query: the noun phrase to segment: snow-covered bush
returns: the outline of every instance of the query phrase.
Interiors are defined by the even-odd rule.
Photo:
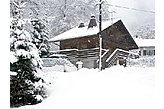
[[[32,43],[33,39],[28,31],[26,31],[25,24],[26,23],[23,19],[21,14],[22,12],[23,7],[26,3],[20,0],[21,1],[14,1],[14,3],[18,12],[15,15],[11,20],[10,33],[10,82],[10,106],[13,107],[19,107],[19,106],[35,104],[40,103],[47,95],[46,96],[46,91],[47,83],[46,83],[44,74],[42,71],[42,61],[40,57],[39,58],[39,53],[37,47]]]

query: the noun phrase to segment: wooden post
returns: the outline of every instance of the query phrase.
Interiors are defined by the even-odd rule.
[[[119,58],[117,58],[117,61],[116,65],[119,65]]]

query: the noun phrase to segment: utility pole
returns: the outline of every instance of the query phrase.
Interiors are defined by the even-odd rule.
[[[102,29],[102,0],[98,1],[100,2],[99,5],[99,51],[100,49],[99,54],[99,71],[103,70],[102,69],[102,56],[101,58],[102,54],[102,37],[101,33]]]

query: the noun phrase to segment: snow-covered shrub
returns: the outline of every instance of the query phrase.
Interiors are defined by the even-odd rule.
[[[26,22],[22,19],[21,15],[22,7],[25,3],[21,1],[14,1],[14,3],[18,9],[18,13],[13,17],[11,21],[10,32],[10,80],[10,106],[13,107],[17,107],[25,105],[30,105],[40,103],[43,99],[47,97],[46,92],[47,82],[45,81],[45,77],[43,72],[42,71],[42,61],[39,55],[38,49],[36,48],[35,44],[32,43],[32,38],[29,32],[27,31],[26,30],[25,26],[24,26]]]

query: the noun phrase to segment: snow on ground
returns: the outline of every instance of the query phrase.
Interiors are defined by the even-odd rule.
[[[63,73],[65,72],[58,72],[54,71],[46,72],[49,77],[49,81],[51,81],[52,85],[50,89],[49,90],[49,97],[39,104],[31,106],[26,106],[18,108],[21,109],[155,109],[153,108],[154,100],[154,79],[155,67],[148,67],[144,68],[138,67],[128,67],[116,66],[109,68],[99,72],[98,69],[87,69],[83,68],[78,71],[70,72]]]

